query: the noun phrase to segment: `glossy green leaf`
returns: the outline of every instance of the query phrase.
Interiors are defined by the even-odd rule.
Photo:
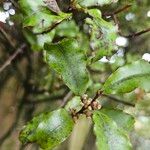
[[[103,19],[101,14],[100,10],[96,9],[90,9],[89,11],[88,9],[88,14],[93,18],[87,18],[86,20],[86,24],[88,24],[91,30],[90,35],[91,33],[91,40],[90,38],[91,46],[94,50],[97,50],[97,53],[95,55],[94,61],[96,61],[100,59],[102,57],[106,55],[110,55],[111,51],[116,49],[116,47],[117,47],[115,43],[117,36],[117,28],[112,22],[108,22]]]
[[[128,137],[124,131],[120,128],[117,125],[114,121],[105,114],[104,114],[99,111],[95,111],[93,115],[94,126],[94,130],[97,140],[96,138],[96,142],[98,150],[130,150],[131,148],[132,147]]]
[[[43,1],[43,0],[32,1],[32,2],[29,0],[20,0],[19,3],[21,8],[25,14],[25,16],[23,26],[26,27],[33,27],[33,32],[36,33],[40,33],[46,31],[47,31],[53,26],[56,24],[57,24],[70,17],[70,14],[68,14],[61,12],[58,14],[53,14],[47,7]]]
[[[41,148],[46,149],[51,149],[55,147],[62,142],[68,137],[71,132],[73,128],[73,121],[71,117],[65,109],[60,109],[52,112],[44,113],[38,116],[33,118],[32,121],[29,122],[21,132],[20,135],[20,141],[24,144],[35,142],[40,145]]]
[[[123,112],[123,111],[116,109],[103,108],[104,109],[100,109],[102,110],[100,111],[108,116],[117,123],[118,127],[119,127],[127,131],[131,131],[134,127],[134,122],[135,124],[134,117],[128,114]]]
[[[126,93],[131,91],[138,87],[144,88],[143,89],[148,92],[149,90],[150,92],[150,64],[147,62],[143,60],[139,60],[139,61],[134,62],[131,64],[121,67],[110,76],[106,81],[103,88],[104,92],[105,93],[110,94],[122,93]]]
[[[60,42],[55,44],[51,44],[47,43],[44,45],[45,53],[45,59],[49,66],[55,69],[62,77],[67,86],[77,95],[82,95],[86,90],[88,86],[89,80],[88,71],[87,73],[86,66],[86,58],[84,54],[84,51],[79,49],[79,47],[77,41],[73,39],[65,39]]]
[[[85,0],[77,0],[77,1],[80,5],[85,7],[96,6],[101,6],[113,3],[117,2],[119,0],[87,0],[89,1]]]

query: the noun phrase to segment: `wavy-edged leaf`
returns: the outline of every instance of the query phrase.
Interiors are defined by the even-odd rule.
[[[149,92],[150,90],[150,64],[147,62],[143,60],[139,60],[139,61],[134,62],[131,64],[121,67],[110,76],[106,81],[103,87],[104,93],[108,94],[125,93],[130,92],[136,88],[138,87],[142,88],[147,92]]]
[[[88,24],[91,29],[91,37],[90,41],[91,43],[91,47],[95,50],[97,50],[97,54],[95,54],[96,58],[95,56],[94,61],[100,60],[99,59],[104,56],[111,54],[111,51],[116,49],[116,47],[117,47],[115,43],[117,36],[117,30],[118,32],[117,26],[115,26],[112,22],[108,22],[103,19],[101,14],[100,10],[96,9],[90,9],[89,11],[88,9],[88,14],[93,18],[88,18],[86,19],[86,23]]]
[[[127,131],[131,131],[134,127],[134,123],[135,123],[134,117],[128,114],[123,112],[122,110],[114,109],[107,108],[103,108],[102,110],[101,108],[101,112],[105,114],[115,121],[117,124],[117,126]]]
[[[101,6],[106,5],[117,2],[119,0],[77,0],[77,1],[80,5],[84,7],[97,6]]]
[[[117,125],[113,120],[106,115],[102,113],[99,111],[95,111],[93,115],[94,126],[94,130],[97,140],[96,138],[96,142],[98,150],[130,150],[132,146],[126,133],[120,128]]]
[[[25,15],[24,21],[23,24],[24,27],[33,27],[33,32],[36,33],[41,33],[45,31],[47,31],[57,24],[58,24],[64,20],[70,17],[71,15],[72,14],[68,14],[61,12],[59,14],[55,14],[50,11],[47,7],[43,1],[43,0],[32,1],[28,0],[19,0],[20,6],[23,11]]]
[[[35,142],[40,145],[41,148],[46,149],[51,149],[55,147],[62,142],[68,137],[71,132],[73,128],[73,121],[71,117],[65,109],[60,109],[52,112],[44,113],[38,116],[33,118],[31,122],[29,122],[21,132],[20,135],[20,141],[24,144]]]
[[[86,58],[84,54],[84,51],[79,49],[79,47],[77,41],[73,39],[65,39],[61,41],[61,42],[53,44],[45,43],[44,47],[45,51],[45,59],[49,66],[56,70],[62,77],[67,86],[77,95],[83,95],[86,90],[88,86],[89,82],[89,78],[88,73],[86,69]]]

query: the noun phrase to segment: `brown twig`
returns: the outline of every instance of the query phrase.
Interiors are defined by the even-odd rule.
[[[15,44],[14,43],[5,30],[0,26],[0,31],[7,41],[8,41],[12,48],[15,48]]]
[[[123,7],[124,8],[119,9],[116,11],[112,13],[105,13],[104,16],[111,16],[113,19],[116,25],[118,25],[118,29],[119,27],[119,22],[116,15],[121,12],[126,10],[127,9],[133,5],[131,5],[130,4]],[[119,33],[122,37],[123,36],[127,38],[134,38],[141,35],[146,33],[150,31],[150,28],[143,30],[139,32],[131,34],[126,36],[121,34],[119,30]]]
[[[139,36],[148,32],[150,32],[150,28],[143,30],[139,32],[135,33],[125,36],[123,37],[129,38],[133,38]]]
[[[95,96],[92,100],[92,102],[96,101],[102,94],[103,92],[104,91],[98,90]]]
[[[104,15],[105,17],[108,16],[112,17],[112,18],[114,21],[115,25],[119,26],[118,27],[118,32],[121,36],[120,26],[119,19],[118,21],[117,14],[122,12],[126,10],[130,7],[133,6],[129,4],[125,6],[124,7],[119,9],[112,13],[104,13],[103,17]]]
[[[96,94],[94,98],[92,100],[88,105],[87,104],[85,108],[85,105],[83,106],[81,110],[75,113],[75,116],[77,116],[81,114],[85,114],[84,113],[86,114],[89,107],[93,107],[92,108],[94,111],[93,106],[96,105],[98,105],[94,108],[96,109],[100,109],[101,107],[101,106],[98,101],[97,103],[96,101],[99,97],[104,96],[110,99],[111,100],[115,101],[119,103],[123,103],[122,104],[130,106],[135,107],[135,104],[124,101],[121,100],[117,98],[110,95],[103,94],[103,91],[99,90]],[[92,113],[89,114],[92,115]]]
[[[112,13],[105,13],[104,16],[112,16],[122,12],[126,10],[130,7],[133,6],[129,4],[125,6],[124,7],[119,9]]]
[[[128,9],[128,8],[132,6],[132,5],[129,4],[123,7],[124,8],[119,9],[112,13],[105,13],[104,16],[111,16],[113,19],[116,25],[118,25],[118,29],[119,27],[119,22],[116,15],[119,13],[124,11]],[[150,28],[143,30],[139,32],[131,34],[126,36],[121,34],[119,30],[119,33],[120,35],[125,37],[128,38],[133,38],[141,35],[146,33],[150,31]]]
[[[10,65],[12,61],[16,58],[19,53],[21,53],[26,46],[26,44],[22,44],[16,51],[13,55],[10,56],[0,68],[0,73],[8,66]]]
[[[77,111],[74,109],[70,109],[71,114],[74,121],[75,123],[81,114],[85,114],[87,118],[88,117],[91,117],[93,113],[93,110],[98,110],[102,108],[102,107],[99,101],[97,101],[98,98],[102,96],[109,98],[109,99],[119,103],[121,103],[125,105],[132,106],[130,107],[135,107],[135,104],[124,101],[121,100],[117,98],[110,95],[103,94],[103,91],[102,90],[98,90],[96,94],[93,99],[89,98],[88,99],[88,95],[84,95],[81,99],[83,105],[81,109],[78,111]]]
[[[102,92],[104,91],[98,90],[96,94],[93,99],[92,98],[90,102],[89,100],[89,103],[87,99],[85,103],[83,100],[82,100],[84,104],[84,105],[81,110],[76,113],[75,115],[83,114],[84,112],[88,117],[88,114],[86,114],[89,108],[92,110],[99,109],[101,108],[101,104],[100,106],[99,102],[95,101],[101,96],[102,96]],[[91,113],[90,113],[89,116],[93,114]]]
[[[116,15],[112,15],[112,17],[114,21],[115,25],[119,26],[118,27],[118,31],[119,35],[127,38],[131,39],[146,33],[149,32],[150,32],[150,28],[146,29],[143,30],[136,33],[131,34],[127,35],[124,35],[121,33],[119,20],[118,20]]]
[[[17,4],[18,3],[13,0],[9,0],[14,6],[16,8],[20,10],[19,5]]]
[[[116,14],[117,14],[126,10],[133,5],[129,4],[123,7],[124,8],[118,9],[118,10],[113,13]]]

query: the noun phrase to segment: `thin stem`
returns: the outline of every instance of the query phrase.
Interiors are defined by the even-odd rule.
[[[126,10],[133,5],[129,4],[123,7],[124,8],[118,9],[118,10],[113,13],[116,14],[117,14],[122,12]]]
[[[15,48],[15,44],[14,43],[10,37],[4,29],[0,26],[0,31],[7,41],[8,41],[12,48]]]
[[[150,28],[143,30],[136,33],[134,33],[123,37],[130,38],[134,38],[141,35],[146,33],[149,32],[150,32]]]
[[[88,107],[93,105],[94,103],[94,101],[95,103],[97,99],[102,96],[102,92],[104,91],[98,90],[96,94],[92,100],[86,107],[84,105],[82,108],[78,113],[77,111],[77,114],[81,114],[84,113],[84,112]]]
[[[101,95],[102,97],[102,92],[104,91],[98,90],[95,96],[92,100],[92,102],[96,101]]]
[[[16,58],[19,53],[21,53],[26,46],[26,44],[22,44],[16,51],[13,55],[10,56],[0,68],[0,73],[8,66],[10,65],[12,61]]]
[[[14,6],[16,8],[20,10],[19,5],[17,4],[18,3],[13,0],[9,0]]]
[[[129,4],[125,6],[124,7],[119,9],[112,13],[105,13],[104,16],[112,16],[122,12],[126,10],[130,7],[133,6]]]

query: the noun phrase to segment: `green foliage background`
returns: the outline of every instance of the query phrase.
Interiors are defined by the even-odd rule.
[[[128,0],[130,1],[122,0],[117,1],[111,0],[77,0],[73,1],[67,0],[63,0],[53,1],[53,4],[39,0],[34,1],[26,0],[20,0],[18,1],[11,1],[8,8],[5,6],[8,1],[0,1],[0,12],[10,13],[10,15],[5,22],[0,21],[0,104],[1,108],[0,113],[0,121],[2,125],[0,139],[0,149],[4,150],[25,149],[50,149],[54,148],[62,150],[64,149],[73,150],[126,150],[130,149],[141,150],[150,150],[150,116],[150,62],[142,60],[142,56],[146,53],[150,55],[150,40],[149,36],[150,24],[150,18],[148,15],[150,4],[150,0]],[[126,41],[126,44],[120,46],[116,44],[116,39],[121,38]],[[15,15],[11,15],[10,10],[11,9],[15,10]],[[23,145],[32,142],[34,144]]]

